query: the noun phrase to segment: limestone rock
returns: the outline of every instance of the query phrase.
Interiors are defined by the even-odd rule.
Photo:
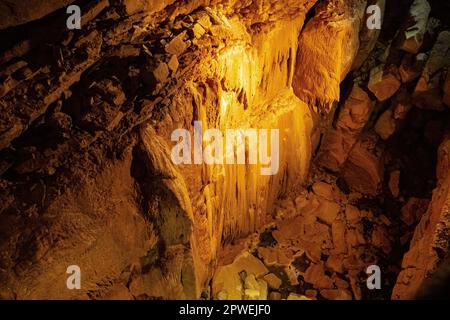
[[[168,65],[165,63],[160,63],[157,68],[153,71],[153,74],[157,82],[162,83],[162,84],[166,83],[170,73]]]
[[[401,219],[406,225],[410,226],[418,222],[425,213],[427,211],[430,201],[427,199],[410,198],[403,208],[401,210]]]
[[[359,142],[353,149],[342,171],[342,175],[346,182],[354,190],[369,195],[376,195],[378,191],[383,178],[382,171],[382,164],[379,157],[369,150],[369,148],[365,143]]]
[[[428,18],[431,11],[431,7],[427,0],[415,0],[412,4],[409,11],[409,16],[405,25],[400,33],[398,41],[398,48],[413,54],[417,54],[421,48],[427,28],[428,22]]]
[[[281,279],[278,278],[275,274],[271,273],[268,274],[263,277],[263,278],[267,283],[270,289],[278,290],[280,287],[282,283]]]
[[[407,83],[417,79],[422,73],[428,57],[425,53],[421,53],[417,55],[406,54],[402,60],[401,64],[399,68],[399,72],[401,79],[403,83]]]
[[[336,1],[333,6],[319,5],[316,10],[316,15],[307,24],[300,36],[297,63],[293,85],[295,93],[302,101],[319,101],[329,108],[331,103],[339,101],[340,91],[340,83],[348,73],[358,52],[359,42],[359,32],[365,9],[365,1],[356,1],[349,3],[342,1]],[[336,52],[329,56],[328,52]]]
[[[370,74],[370,78],[369,82],[368,87],[372,93],[376,96],[379,101],[384,101],[390,98],[397,92],[401,85],[401,83],[397,75],[391,70],[385,71],[383,66],[378,66],[371,70]]]
[[[344,104],[339,114],[336,124],[336,128],[331,130],[326,134],[319,153],[318,158],[319,164],[333,171],[338,171],[343,164],[347,159],[350,151],[357,141],[359,135],[369,119],[373,106],[373,104],[367,93],[356,84],[352,90],[350,95]]]
[[[339,273],[344,273],[343,262],[343,256],[339,255],[333,255],[329,256],[326,262],[326,268],[334,272]]]
[[[315,214],[316,214],[317,218],[330,226],[332,225],[332,224],[336,218],[340,210],[340,205],[337,203],[332,201],[324,200],[320,202],[320,205]]]
[[[358,222],[361,218],[361,214],[358,208],[357,208],[352,205],[347,204],[349,205],[346,206],[345,213],[347,221],[353,224],[353,223]]]
[[[231,265],[221,266],[217,269],[212,281],[212,288],[213,296],[217,296],[219,292],[224,291],[226,292],[228,300],[241,300],[245,294],[249,299],[250,298],[260,299],[260,293],[259,289],[245,289],[242,282],[240,275],[242,271],[254,278],[259,278],[267,274],[268,270],[261,261],[248,252],[244,252],[235,259]],[[251,279],[246,283],[250,285]],[[267,300],[267,292],[265,296]]]
[[[423,282],[428,276],[434,270],[438,267],[442,260],[439,252],[448,252],[448,236],[450,233],[450,222],[448,211],[450,204],[450,176],[448,168],[448,156],[450,148],[450,139],[447,137],[441,145],[439,152],[439,158],[438,162],[445,163],[447,170],[438,174],[438,184],[433,193],[433,197],[426,213],[421,219],[414,233],[409,250],[405,255],[402,262],[402,270],[399,275],[391,297],[394,299],[413,299],[418,292]]]
[[[388,109],[381,115],[377,122],[375,126],[375,130],[380,137],[384,140],[386,140],[390,138],[395,132],[396,128],[396,123],[394,118],[393,117],[393,113],[392,109]]]
[[[346,227],[345,222],[344,222],[340,220],[335,220],[332,225],[332,236],[334,248],[333,252],[335,252],[338,254],[345,253],[347,252],[346,243],[346,237],[345,233]]]
[[[186,49],[190,46],[189,41],[184,40],[186,36],[186,32],[182,32],[171,40],[166,46],[165,49],[168,54],[175,55],[178,57],[185,52]]]
[[[315,288],[324,289],[329,289],[333,287],[333,283],[332,279],[325,274],[325,269],[322,261],[321,263],[311,265],[306,272],[304,276],[305,281],[314,285]]]
[[[391,171],[389,179],[389,183],[388,183],[391,194],[395,197],[393,198],[398,198],[400,191],[399,187],[400,179],[401,172],[398,170],[396,170],[392,172]]]
[[[266,266],[287,266],[291,262],[293,258],[291,252],[288,256],[285,251],[278,248],[277,249],[273,248],[269,248],[261,247],[259,248],[258,249],[258,253],[261,258]]]
[[[445,31],[440,33],[436,42],[430,54],[430,56],[425,66],[422,74],[416,86],[413,96],[413,100],[415,105],[421,108],[437,110],[444,110],[445,108],[443,101],[444,99],[442,87],[444,87],[445,73],[450,64],[450,31]]]
[[[176,55],[172,55],[172,56],[169,61],[168,64],[169,69],[172,71],[172,74],[175,74],[177,71],[179,67],[179,63],[178,59]]]

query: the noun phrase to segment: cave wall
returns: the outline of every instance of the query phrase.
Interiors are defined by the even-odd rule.
[[[403,59],[386,55],[391,48],[391,41],[378,41],[381,32],[367,32],[365,8],[376,3],[385,8],[385,1],[312,1],[164,0],[101,0],[82,2],[83,28],[79,31],[65,31],[64,15],[57,15],[69,1],[34,1],[39,10],[31,12],[20,3],[0,1],[1,12],[11,12],[0,26],[5,39],[0,55],[1,72],[0,95],[0,258],[0,295],[4,298],[138,298],[198,298],[206,292],[223,246],[255,232],[270,220],[278,199],[304,190],[312,167],[317,164],[342,176],[349,186],[364,195],[375,197],[381,193],[385,182],[383,137],[392,135],[402,125],[392,124],[392,112],[376,121],[386,107],[383,102],[393,97],[404,77],[419,77],[410,74],[407,63],[416,56],[412,54]],[[246,165],[176,166],[170,160],[171,132],[182,127],[193,133],[193,121],[200,121],[204,128],[280,128],[280,167],[277,176],[260,176],[259,167]],[[429,209],[416,230],[393,296],[397,298],[412,298],[419,284],[432,273],[446,254],[448,185],[446,147],[442,144],[438,168],[438,184]],[[442,103],[449,92],[441,92],[441,83],[446,73],[447,36],[445,32],[435,53],[436,62],[426,67],[416,94],[426,100],[432,97],[438,108],[448,108]],[[79,264],[83,271],[83,290],[65,291],[65,268],[70,264]],[[397,93],[395,102],[402,121],[404,102]],[[403,73],[391,72],[391,61],[406,68]],[[344,81],[352,70],[355,84],[350,86]],[[407,79],[398,92],[412,92]],[[433,52],[435,34],[430,36],[429,51]],[[428,257],[416,256],[425,250],[430,253]]]

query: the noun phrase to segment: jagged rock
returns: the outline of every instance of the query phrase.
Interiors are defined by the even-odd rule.
[[[360,142],[353,149],[342,171],[342,176],[350,187],[355,190],[364,194],[371,195],[376,195],[378,191],[383,177],[382,172],[382,164],[379,158],[375,154],[368,150],[368,148],[365,144]]]
[[[257,280],[253,274],[249,274],[245,279],[244,286],[245,289],[244,292],[244,299],[247,300],[267,300],[268,290],[268,284],[263,280]]]
[[[332,225],[332,238],[334,247],[333,252],[334,252],[338,254],[345,253],[347,252],[346,243],[346,234],[345,236],[346,227],[345,222],[340,220],[335,220]]]
[[[305,240],[309,240],[318,244],[322,246],[328,242],[329,242],[330,238],[330,232],[329,227],[328,227],[322,223],[316,222],[312,224],[306,224],[304,227],[304,233],[303,237]]]
[[[258,290],[259,289],[259,285],[258,282],[253,274],[249,274],[245,279],[244,284],[244,288],[247,289],[254,289]]]
[[[162,84],[166,83],[170,74],[169,68],[167,64],[162,62],[158,66],[153,72],[153,74],[157,82]]]
[[[390,98],[397,92],[401,85],[401,82],[396,75],[393,70],[384,70],[384,66],[378,66],[371,70],[370,74],[370,78],[368,86],[369,90],[376,96],[378,100],[382,102]]]
[[[318,219],[331,226],[333,222],[336,218],[340,210],[340,206],[338,203],[326,200],[322,200],[319,207],[315,213]]]
[[[333,283],[332,279],[325,274],[325,269],[322,261],[321,263],[311,265],[306,272],[304,276],[305,281],[314,285],[315,288],[322,289],[330,289],[333,287]]]
[[[297,62],[293,85],[295,93],[302,101],[318,101],[326,107],[324,111],[328,112],[333,102],[339,101],[340,93],[340,83],[350,71],[359,48],[359,33],[366,6],[365,1],[356,1],[349,3],[342,1],[338,1],[329,6],[325,3],[317,6],[314,17],[308,23],[300,35]],[[327,55],[329,51],[335,52],[335,55]]]
[[[330,255],[327,260],[326,263],[326,268],[334,272],[341,273],[345,272],[344,271],[343,264],[343,256],[341,255]]]
[[[174,75],[177,71],[179,67],[179,63],[176,55],[172,55],[171,59],[169,60],[168,65],[169,69],[172,71],[172,75]]]
[[[364,238],[362,228],[358,226],[357,228],[348,229],[346,233],[346,237],[348,249],[350,251],[354,248],[359,246],[362,245],[366,244],[366,240]]]
[[[263,278],[267,283],[270,289],[278,290],[280,287],[282,283],[281,279],[278,278],[275,274],[271,273],[270,273],[263,277]]]
[[[212,288],[213,296],[217,296],[218,292],[225,291],[227,294],[227,299],[232,300],[240,300],[243,298],[244,290],[243,284],[239,274],[243,271],[245,271],[247,275],[252,275],[256,278],[260,278],[268,273],[268,270],[261,261],[248,252],[244,252],[236,258],[232,264],[225,266],[220,266],[217,270],[212,281]],[[251,291],[244,293],[252,297],[257,296],[259,300],[260,295],[260,291],[256,290],[256,292]]]
[[[199,39],[206,33],[206,31],[200,23],[195,23],[192,29],[192,30],[194,37],[194,38]]]
[[[182,32],[174,38],[166,45],[165,49],[168,54],[175,55],[178,57],[185,52],[186,49],[190,46],[189,41],[184,40],[186,36],[186,32]]]
[[[388,235],[386,230],[383,226],[379,225],[377,225],[374,229],[372,233],[371,241],[374,246],[383,250],[383,252],[387,255],[389,254],[391,250],[391,246]]]
[[[398,41],[398,48],[413,54],[417,54],[421,48],[427,28],[428,22],[428,18],[431,11],[431,7],[427,0],[414,0],[410,8],[409,12],[409,16],[406,21],[405,25],[400,33]]]
[[[389,184],[389,189],[394,198],[398,198],[400,191],[399,187],[400,179],[401,172],[398,170],[396,170],[390,173],[389,181],[388,186]]]
[[[438,153],[438,161],[436,171],[438,180],[442,180],[446,178],[450,171],[450,137],[448,133],[444,138],[444,139],[439,148]]]
[[[409,199],[407,203],[402,207],[401,211],[401,215],[400,217],[403,222],[409,226],[411,226],[417,223],[427,210],[430,202],[430,200],[426,199],[413,198]]]
[[[337,191],[333,188],[333,186],[327,183],[323,182],[316,182],[312,187],[314,193],[318,196],[330,201],[339,201],[340,198]]]
[[[355,145],[359,135],[369,119],[373,106],[368,94],[357,85],[355,85],[352,90],[350,95],[344,104],[336,123],[336,129],[331,129],[326,135],[322,144],[318,158],[320,165],[337,172],[346,160],[352,147]]]
[[[375,126],[375,130],[380,137],[384,140],[386,140],[390,138],[395,132],[396,128],[396,122],[394,118],[393,117],[393,113],[392,109],[387,109],[380,117],[377,122]]]
[[[427,61],[428,57],[425,53],[421,53],[417,55],[406,54],[402,60],[401,64],[399,68],[399,72],[402,82],[406,83],[410,82],[419,78],[423,71],[423,69]]]
[[[358,208],[349,204],[346,207],[345,212],[346,218],[349,223],[353,224],[357,222],[361,219],[361,214]]]
[[[99,82],[95,82],[90,86],[91,95],[87,97],[86,106],[85,104],[86,109],[81,118],[82,124],[92,130],[103,130],[112,131],[119,123],[122,119],[124,115],[119,109],[126,100],[126,98],[121,86],[119,83],[110,79],[106,79]]]
[[[438,163],[437,172],[438,179],[437,188],[434,190],[432,199],[427,211],[421,219],[419,224],[416,229],[408,252],[404,255],[402,263],[402,270],[399,275],[392,294],[392,299],[413,299],[418,292],[424,280],[428,278],[429,274],[437,268],[443,259],[442,253],[449,251],[448,242],[450,231],[450,221],[448,213],[450,205],[450,170],[449,156],[450,152],[450,138],[446,137],[440,147],[438,153]]]
[[[416,106],[426,109],[440,110],[444,110],[445,108],[443,101],[444,100],[442,87],[443,88],[445,77],[445,73],[450,64],[450,31],[445,31],[440,33],[436,42],[430,54],[430,56],[425,66],[422,74],[416,86],[413,96],[413,101]]]
[[[411,99],[410,95],[407,91],[406,88],[402,88],[396,96],[393,101],[393,117],[398,123],[398,120],[405,120],[407,116],[412,108]]]
[[[350,284],[346,281],[337,276],[336,275],[333,279],[335,282],[337,288],[340,289],[348,289],[350,288]]]
[[[212,27],[212,23],[210,18],[209,15],[205,14],[202,14],[197,21],[205,30],[209,30]]]
[[[258,253],[259,257],[263,260],[265,265],[268,266],[285,266],[289,265],[293,258],[293,256],[291,252],[287,255],[285,251],[284,251],[279,248],[273,248],[269,247],[269,248],[262,247],[258,249]]]

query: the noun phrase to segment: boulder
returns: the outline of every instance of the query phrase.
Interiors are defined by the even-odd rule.
[[[304,29],[300,34],[296,68],[293,81],[294,92],[302,101],[318,101],[329,109],[333,102],[340,101],[340,84],[351,69],[359,47],[359,34],[366,7],[365,1],[354,1],[350,3],[343,1],[335,1],[332,6],[324,3],[317,6],[314,17],[307,23]],[[329,52],[335,52],[330,56]],[[329,113],[330,109],[324,111]]]
[[[247,280],[248,289],[245,289],[240,275],[243,272],[248,275],[246,279],[250,276],[256,279],[268,274],[268,270],[260,260],[248,252],[246,251],[236,257],[232,264],[218,267],[212,279],[212,292],[214,297],[217,297],[220,292],[222,292],[221,297],[230,300],[241,300],[244,295],[248,298],[260,298],[260,293],[259,289],[254,289],[250,288],[251,279]]]
[[[387,109],[380,117],[376,123],[374,128],[376,133],[384,140],[386,140],[390,138],[395,132],[396,128],[396,122],[394,118],[393,117],[393,113],[392,109]]]
[[[263,278],[271,289],[278,290],[280,287],[282,283],[281,279],[278,278],[275,274],[271,273],[268,274],[263,277]]]
[[[318,163],[322,166],[333,171],[338,171],[346,160],[352,147],[356,144],[359,135],[369,120],[373,107],[373,103],[366,92],[357,85],[354,85],[350,95],[345,102],[338,116],[335,127],[330,130],[325,136],[318,157]]]
[[[420,77],[421,74],[428,58],[428,55],[424,53],[419,54],[415,55],[410,54],[406,54],[403,58],[401,64],[399,68],[399,72],[401,79],[403,83],[408,83],[415,80]]]
[[[378,156],[363,142],[359,142],[353,149],[341,173],[346,182],[352,190],[360,192],[363,194],[373,196],[377,194],[383,179],[383,165],[379,156]]]
[[[372,69],[370,73],[370,77],[368,87],[371,92],[376,96],[379,101],[384,101],[392,97],[399,89],[401,85],[401,82],[394,67],[389,70],[385,70],[383,65],[376,67]]]

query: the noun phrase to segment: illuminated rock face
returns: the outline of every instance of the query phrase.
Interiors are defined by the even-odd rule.
[[[363,21],[367,1],[331,1],[317,7],[316,14],[306,26],[300,36],[297,68],[295,74],[293,86],[296,94],[299,98],[319,108],[324,108],[324,112],[329,112],[335,102],[339,101],[340,93],[340,84],[350,70],[358,53],[360,43],[359,36]]]
[[[71,1],[47,1],[33,13],[19,3],[0,0],[0,13],[15,11],[0,23],[0,34],[20,36],[2,44],[0,55],[0,298],[131,299],[198,299],[345,299],[391,298],[412,298],[440,263],[447,249],[449,187],[448,140],[444,139],[449,106],[448,31],[434,22],[428,1],[413,1],[410,13],[417,28],[406,23],[386,32],[367,29],[367,6],[378,5],[382,13],[395,6],[383,0],[286,0],[252,1],[230,0],[97,0],[82,7],[83,30],[73,33],[60,26],[67,16],[54,13]],[[172,132],[182,128],[195,140],[195,124],[224,136],[228,130],[265,129],[279,131],[275,172],[261,175],[267,164],[198,163],[174,164]],[[386,286],[379,295],[369,292],[361,276],[369,263],[379,264],[388,271]],[[66,290],[67,267],[73,263],[82,268],[82,290]],[[242,149],[248,158],[263,142],[244,142]],[[200,149],[206,151],[212,142],[200,135]],[[409,247],[401,265],[395,257]],[[397,40],[387,35],[402,28]],[[434,4],[434,11],[446,11]]]

